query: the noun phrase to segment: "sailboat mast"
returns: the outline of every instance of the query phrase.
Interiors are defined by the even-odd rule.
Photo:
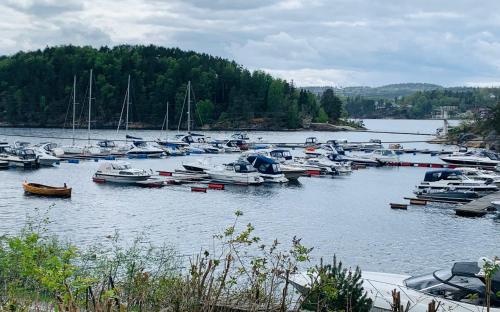
[[[129,114],[130,95],[130,73],[128,76],[127,92],[127,96],[126,113],[126,118],[125,131],[126,137],[127,139],[128,132]]]
[[[187,116],[187,129],[188,135],[190,132],[191,119],[190,116],[190,99],[191,83],[192,82],[188,81],[188,98],[187,105],[188,103]]]
[[[166,118],[166,130],[165,128],[166,141],[168,138],[168,134],[169,118],[169,102],[167,101]]]
[[[73,103],[72,122],[72,144],[74,147],[75,143],[75,127],[76,109],[76,75],[74,75],[73,92]]]
[[[90,69],[89,84],[89,102],[88,121],[88,142],[90,146],[90,137],[91,119],[91,111],[92,93],[92,77],[93,69]]]

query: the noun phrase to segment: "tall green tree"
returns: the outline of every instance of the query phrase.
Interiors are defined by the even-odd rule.
[[[321,97],[321,106],[329,117],[330,120],[334,122],[338,120],[341,116],[342,110],[342,102],[334,93],[333,89],[329,88],[329,89],[325,90]]]

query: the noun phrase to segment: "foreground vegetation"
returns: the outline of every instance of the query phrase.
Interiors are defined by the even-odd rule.
[[[128,75],[131,75],[131,104],[130,119],[134,127],[161,127],[169,103],[169,128],[177,128],[180,119],[183,123],[181,127],[186,128],[185,95],[188,81],[192,82],[192,92],[193,105],[191,114],[194,128],[209,127],[216,128],[297,129],[313,121],[323,122],[327,121],[336,122],[341,115],[342,103],[331,91],[320,99],[311,92],[297,89],[292,83],[274,78],[262,71],[249,71],[233,61],[194,52],[156,46],[136,46],[122,45],[111,48],[105,47],[100,48],[68,46],[48,47],[43,50],[17,53],[11,56],[0,56],[0,123],[17,126],[63,127],[68,126],[71,119],[70,106],[74,75],[77,75],[77,119],[81,125],[87,124],[89,72],[93,68],[93,99],[91,120],[94,127],[117,127],[127,86]]]
[[[311,291],[305,294],[296,294],[291,285],[292,276],[307,265],[311,249],[304,246],[299,239],[293,238],[289,250],[283,250],[277,240],[268,245],[260,243],[251,224],[240,225],[241,212],[237,212],[233,223],[222,233],[214,236],[214,250],[202,252],[186,261],[182,261],[170,246],[155,247],[145,242],[143,236],[136,239],[131,246],[124,248],[117,235],[109,238],[109,242],[83,250],[47,234],[44,222],[27,226],[19,235],[1,238],[0,246],[0,311],[205,311],[236,308],[240,310],[292,311],[304,308],[319,311],[368,311],[371,305],[361,285],[359,268],[351,272],[335,260],[331,265],[319,265],[308,270],[311,281]]]

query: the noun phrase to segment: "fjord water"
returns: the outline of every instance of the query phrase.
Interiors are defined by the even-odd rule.
[[[233,222],[235,209],[243,211],[242,224],[252,223],[264,243],[271,243],[275,237],[286,246],[293,236],[301,237],[304,244],[313,247],[313,262],[322,257],[327,259],[336,254],[348,265],[360,265],[362,269],[399,273],[419,273],[447,266],[455,260],[475,260],[481,256],[500,255],[500,221],[492,215],[473,219],[456,217],[452,208],[446,205],[412,206],[406,211],[390,210],[389,202],[403,202],[403,197],[411,195],[416,184],[423,179],[426,168],[372,168],[354,171],[351,176],[331,178],[301,178],[300,183],[287,185],[266,185],[258,187],[229,187],[224,191],[210,191],[206,193],[193,193],[185,186],[166,187],[162,189],[150,189],[92,183],[91,177],[100,163],[92,161],[82,161],[78,164],[61,163],[58,168],[46,168],[34,171],[11,170],[0,172],[0,234],[16,233],[23,227],[28,216],[36,216],[38,210],[50,217],[49,231],[80,246],[102,241],[117,230],[126,242],[143,233],[155,244],[167,243],[175,246],[181,255],[190,255],[210,246],[213,234],[218,233]],[[269,142],[304,142],[307,136],[316,136],[322,141],[333,138],[354,141],[367,141],[371,138],[379,138],[385,141],[423,141],[431,137],[381,133],[337,132],[250,132],[252,138],[262,137]],[[435,120],[366,120],[365,125],[372,130],[431,133],[443,124]],[[60,185],[65,182],[73,188],[73,197],[69,199],[48,199],[23,195],[21,184],[24,180],[49,184]],[[16,140],[43,141],[47,140],[22,137],[22,135],[55,136],[69,136],[71,132],[58,129],[6,129],[0,129],[0,137],[12,143]],[[156,170],[172,170],[201,156],[193,156],[161,159],[127,160],[135,167]],[[124,134],[107,130],[93,130],[92,137],[123,139]],[[407,160],[441,162],[437,156],[408,154],[401,157]],[[151,139],[165,136],[158,131],[132,131],[131,134]],[[402,144],[406,147],[427,148],[434,150],[448,147],[418,142]],[[236,159],[236,155],[225,154],[211,157],[214,163],[223,163]],[[230,132],[210,132],[210,137],[217,138],[228,136]],[[86,138],[86,131],[78,131],[78,137]],[[20,137],[6,137],[1,135],[17,133]]]

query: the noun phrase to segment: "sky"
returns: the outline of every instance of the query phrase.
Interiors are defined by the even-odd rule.
[[[284,0],[17,0],[0,0],[0,55],[9,55],[21,50],[33,50],[48,46],[69,44],[94,46],[126,44],[153,44],[203,52],[233,60],[252,70],[264,70],[275,76],[294,81],[297,86],[355,86],[359,85],[378,86],[392,83],[423,82],[439,84],[445,86],[500,86],[500,0]]]

